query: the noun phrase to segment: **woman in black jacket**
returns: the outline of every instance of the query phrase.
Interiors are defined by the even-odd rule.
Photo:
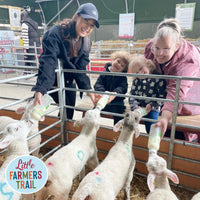
[[[71,19],[66,19],[61,22],[61,24],[53,26],[50,30],[45,33],[42,44],[43,48],[43,52],[39,59],[40,64],[39,68],[38,77],[36,85],[32,89],[32,91],[36,91],[34,104],[36,105],[37,103],[41,104],[41,97],[55,85],[57,85],[55,70],[58,65],[58,59],[60,59],[64,69],[85,70],[87,65],[89,62],[89,54],[91,47],[91,42],[89,36],[93,30],[95,25],[99,29],[98,16],[98,12],[95,6],[91,3],[87,3],[81,5]],[[65,87],[76,88],[75,81],[80,89],[90,90],[91,86],[89,77],[84,73],[64,73],[65,83]],[[66,91],[66,105],[75,106],[76,96],[76,91]],[[67,109],[67,118],[72,120],[74,111],[74,109]],[[50,94],[52,95],[54,101],[58,103],[58,92]],[[88,93],[93,103],[95,98],[93,93]]]

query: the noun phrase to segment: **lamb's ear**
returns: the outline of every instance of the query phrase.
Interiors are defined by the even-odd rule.
[[[114,125],[113,130],[114,132],[118,132],[123,125],[124,119],[123,119],[119,121]]]
[[[155,174],[151,173],[149,173],[147,177],[147,184],[150,191],[151,192],[153,192],[155,188],[154,182],[155,178]]]
[[[136,127],[135,132],[135,138],[138,138],[140,134],[138,127],[137,129]]]
[[[42,116],[39,121],[44,121],[45,120],[45,116]]]
[[[166,174],[168,178],[176,184],[179,184],[179,179],[177,175],[175,173],[168,169],[166,169]]]
[[[25,109],[25,107],[19,107],[16,111],[17,114],[21,114],[24,113]]]
[[[77,119],[73,124],[74,127],[79,127],[79,123]]]
[[[83,119],[78,120],[75,121],[73,125],[74,127],[78,127],[82,125],[84,120],[82,120],[85,118],[81,118]]]
[[[2,139],[1,141],[0,139],[0,149],[3,149],[7,147],[15,138],[11,135],[7,134],[9,135],[7,135],[3,138]]]

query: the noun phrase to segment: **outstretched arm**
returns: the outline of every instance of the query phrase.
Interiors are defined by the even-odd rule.
[[[164,135],[167,129],[168,123],[169,121],[172,117],[172,112],[171,112],[167,110],[163,110],[162,113],[161,118],[155,125],[155,127],[160,127],[161,129],[161,137],[163,138]]]

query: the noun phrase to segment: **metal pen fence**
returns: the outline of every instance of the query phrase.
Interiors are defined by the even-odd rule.
[[[150,39],[146,39],[144,40],[139,41],[125,40],[117,40],[111,41],[113,40],[105,41],[101,41],[93,42],[90,54],[90,58],[93,59],[103,59],[110,58],[111,53],[112,53],[115,51],[121,50],[125,50],[132,54],[143,54],[144,52],[144,48],[146,44]],[[200,47],[200,41],[198,40],[190,40],[190,42],[196,46]]]
[[[66,118],[66,108],[72,108],[76,110],[80,110],[85,111],[87,109],[76,106],[71,106],[65,105],[65,90],[81,92],[87,93],[87,90],[68,88],[64,86],[64,72],[77,73],[87,73],[91,77],[91,81],[95,81],[97,77],[101,74],[107,75],[107,72],[93,71],[88,71],[63,69],[60,62],[56,71],[58,79],[58,85],[59,86],[48,92],[49,94],[56,91],[59,92],[59,104],[54,104],[52,108],[46,113],[47,116],[56,118],[57,120],[51,124],[42,128],[40,131],[33,136],[29,137],[28,140],[50,129],[59,125],[59,128],[54,128],[59,131],[53,136],[46,139],[38,148],[44,147],[48,143],[55,139],[61,136],[61,140],[59,139],[59,144],[44,155],[43,155],[41,159],[45,158],[54,152],[58,149],[63,145],[67,144],[68,140],[68,128],[66,125],[66,121],[72,121],[67,119]],[[172,159],[177,156],[174,156],[174,144],[178,143],[185,146],[190,146],[197,147],[200,151],[200,145],[196,143],[191,143],[184,141],[175,140],[175,133],[177,125],[190,128],[190,126],[176,123],[177,116],[178,104],[188,104],[193,105],[200,106],[200,102],[191,102],[179,101],[179,93],[181,81],[185,80],[196,81],[200,81],[200,78],[183,77],[175,76],[151,75],[145,75],[118,73],[111,73],[110,71],[109,75],[118,76],[127,76],[129,81],[129,86],[131,81],[133,77],[148,77],[162,79],[174,79],[177,81],[176,88],[176,95],[174,100],[166,99],[151,98],[147,97],[139,96],[133,96],[137,99],[142,99],[161,100],[164,102],[174,102],[174,110],[171,125],[171,138],[164,138],[163,140],[169,141],[170,146],[168,154],[162,153],[168,157],[168,167],[171,168],[172,166]],[[0,67],[1,71],[0,74],[2,78],[0,80],[0,87],[4,87],[6,84],[11,85],[9,84],[16,85],[22,88],[27,87],[31,88],[35,83],[37,75],[38,63],[37,56],[35,53],[36,58],[35,62],[37,66],[31,66],[27,69],[31,70],[31,74],[27,75],[23,75],[22,71],[28,68],[23,64],[23,59],[17,59],[25,53],[19,52],[14,51],[11,53],[16,58],[12,64],[3,62],[1,62]],[[26,95],[22,98],[13,98],[13,94],[10,94],[10,96],[4,96],[0,95],[0,100],[6,100],[6,104],[0,105],[0,114],[4,110],[14,110],[11,106],[17,106],[24,102],[33,97]],[[185,159],[190,161],[188,162],[196,163],[200,166],[200,160],[194,160],[181,157],[180,159]],[[128,93],[124,95],[120,94],[113,94],[116,96],[124,97],[127,99],[132,96]],[[188,176],[193,176],[200,179],[200,176],[195,175],[179,171],[177,172],[182,173]],[[103,114],[107,114],[115,116],[125,116],[114,113],[102,112]],[[8,76],[10,74],[4,73],[12,69],[14,72],[14,76],[12,73],[12,77]],[[56,111],[60,113],[59,117],[51,114]],[[192,128],[200,131],[200,126],[193,126]],[[104,94],[104,92],[89,91],[89,92]],[[27,79],[33,79],[33,81],[27,84]],[[106,129],[111,129],[111,127],[101,125]],[[148,135],[144,133],[140,134],[148,138]],[[143,118],[143,120],[150,121],[155,121]],[[113,140],[107,140],[108,142],[113,143]],[[0,155],[5,153],[5,151],[1,151]],[[142,163],[145,161],[137,160],[137,161]],[[10,61],[10,59],[6,59],[5,61]],[[12,47],[13,49],[18,47]],[[109,95],[113,95],[111,92]],[[138,147],[132,147],[135,148],[140,148]],[[4,71],[1,69],[6,69]],[[32,152],[36,150],[35,148]]]

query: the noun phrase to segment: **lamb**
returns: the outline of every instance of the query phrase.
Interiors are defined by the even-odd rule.
[[[5,175],[6,169],[9,163],[18,156],[27,155],[29,154],[28,145],[26,140],[30,129],[27,123],[23,121],[16,121],[18,122],[14,122],[7,125],[4,131],[2,139],[0,141],[0,149],[3,149],[8,147],[8,154],[5,161],[4,162],[0,169],[0,199],[3,200],[18,200],[21,198],[21,194],[13,190],[10,186],[6,184],[5,177]]]
[[[23,113],[21,120],[23,120],[28,121],[30,118],[30,114],[34,106],[33,101],[33,100],[27,103],[26,107],[20,107],[15,111],[19,114]],[[7,125],[10,123],[19,121],[12,118],[5,116],[0,116],[0,132],[2,132],[6,126]],[[29,151],[33,150],[34,149],[38,146],[40,145],[41,141],[41,135],[39,134],[28,141]],[[40,131],[38,127],[39,125],[38,121],[34,121],[34,122],[31,128],[28,136],[32,136]],[[32,153],[33,156],[38,156],[39,150],[38,148],[37,150]],[[41,120],[42,122],[44,119],[44,117],[42,117]]]
[[[134,132],[136,138],[139,136],[138,125],[140,117],[138,112],[126,112],[124,119],[120,121],[114,126],[113,130],[118,131],[122,124],[123,126],[118,140],[116,143],[110,150],[104,161],[91,172],[86,175],[79,185],[78,189],[75,192],[71,200],[114,200],[117,195],[124,186],[125,192],[125,198],[130,200],[130,183],[132,179],[136,161],[135,160],[132,150],[132,145]]]
[[[79,136],[75,138],[72,142],[55,152],[51,157],[47,159],[45,163],[48,170],[48,179],[46,184],[40,191],[36,193],[36,200],[43,200],[50,196],[55,200],[61,200],[68,199],[69,192],[70,192],[73,180],[81,171],[84,167],[86,162],[90,168],[93,169],[98,165],[97,149],[96,144],[96,134],[99,128],[100,113],[100,109],[97,108],[93,110],[88,110],[85,115],[81,120],[75,122],[73,126],[84,125]]]
[[[199,192],[193,196],[191,200],[200,200],[200,192]]]
[[[161,157],[157,155],[158,154],[152,152],[151,154],[150,152],[149,158],[147,163],[147,167],[149,172],[147,178],[147,183],[150,190],[150,192],[147,197],[147,200],[156,200],[154,199],[161,200],[169,200],[167,199],[174,200],[178,200],[178,199],[174,193],[171,190],[169,183],[168,178],[172,180],[174,183],[178,184],[179,182],[178,176],[173,172],[171,170],[167,169],[167,165],[165,160]]]

